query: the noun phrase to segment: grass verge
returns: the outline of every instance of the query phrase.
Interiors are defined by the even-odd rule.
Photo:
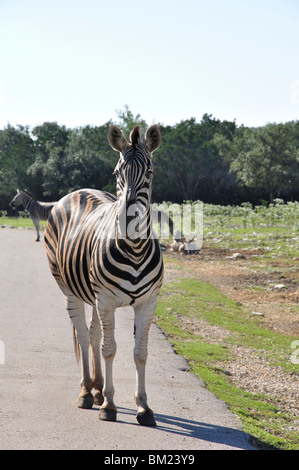
[[[17,228],[25,228],[34,229],[34,226],[32,220],[28,217],[12,217],[2,216],[4,217],[0,217],[0,226],[12,227]],[[40,229],[44,229],[46,225],[46,221],[40,221]]]
[[[176,351],[188,360],[191,370],[205,382],[208,389],[213,392],[216,396],[226,402],[228,406],[240,419],[244,430],[255,438],[256,442],[263,448],[290,450],[299,450],[299,434],[296,430],[296,417],[283,411],[268,395],[250,393],[235,386],[226,371],[225,363],[233,359],[232,345],[239,345],[266,352],[267,360],[272,365],[279,365],[289,372],[299,374],[299,366],[290,362],[290,343],[297,338],[278,334],[262,327],[257,318],[251,318],[245,308],[226,296],[213,286],[200,280],[181,277],[173,282],[164,285],[159,298],[156,318],[156,322],[173,344]],[[203,320],[208,323],[225,329],[229,332],[225,339],[216,344],[198,335],[194,326],[194,322]],[[193,328],[189,328],[188,319],[192,319]]]

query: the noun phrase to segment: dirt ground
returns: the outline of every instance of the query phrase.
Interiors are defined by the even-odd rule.
[[[278,259],[267,259],[265,267],[262,258],[263,252],[255,250],[242,253],[244,257],[235,259],[232,251],[218,248],[203,247],[199,255],[183,255],[173,252],[168,252],[165,256],[184,259],[184,276],[196,277],[201,280],[212,284],[225,294],[245,306],[252,311],[262,314],[261,319],[266,327],[278,333],[299,337],[299,258],[290,268],[284,260]],[[262,393],[269,396],[269,400],[283,411],[299,417],[299,405],[298,398],[299,376],[293,373],[287,373],[280,367],[271,366],[264,351],[258,351],[236,345],[233,350],[233,359],[225,365],[227,374],[237,386],[253,393]],[[190,321],[186,327],[210,342],[218,344],[227,338],[229,332],[219,327],[211,325],[204,321]],[[167,267],[165,274],[165,281],[171,281],[178,277],[178,270]],[[299,420],[295,430],[299,429]]]
[[[269,328],[280,333],[299,337],[299,260],[296,268],[286,270],[284,261],[278,259],[272,260],[267,260],[267,273],[261,269],[261,263],[255,263],[258,256],[264,254],[261,250],[239,252],[245,257],[234,259],[232,251],[213,247],[203,247],[199,255],[180,255],[172,251],[168,255],[185,260],[184,273],[210,283],[234,300],[238,301],[247,307],[253,312],[261,313],[264,324]],[[172,275],[168,272],[166,276]]]

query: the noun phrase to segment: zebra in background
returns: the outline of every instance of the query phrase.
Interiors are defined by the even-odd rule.
[[[45,233],[46,248],[50,269],[65,297],[67,311],[74,325],[76,349],[80,345],[82,378],[81,389],[77,404],[81,408],[91,408],[94,403],[100,406],[100,420],[116,421],[117,409],[113,401],[114,393],[112,370],[116,349],[114,333],[114,315],[116,307],[132,305],[134,309],[134,328],[135,336],[134,359],[137,373],[135,398],[138,409],[137,420],[142,425],[155,426],[154,414],[147,404],[145,385],[145,370],[149,329],[155,313],[158,293],[162,284],[163,272],[163,262],[158,240],[153,232],[151,220],[151,198],[153,171],[152,154],[161,144],[161,134],[158,125],[153,125],[146,131],[145,139],[141,139],[139,127],[135,127],[130,136],[130,144],[117,126],[111,125],[108,131],[108,141],[112,148],[121,154],[114,172],[117,182],[117,197],[105,192],[92,189],[84,189],[76,191],[62,198],[55,206],[49,217]],[[84,302],[93,306],[91,322],[88,329],[85,321]],[[105,375],[104,379],[101,371],[100,342],[105,365]],[[89,346],[91,346],[93,372],[90,378],[89,365]],[[91,392],[94,387],[94,397]]]
[[[26,190],[21,190],[17,189],[17,193],[10,203],[11,207],[15,208],[19,206],[23,206],[28,213],[34,224],[36,231],[37,236],[36,241],[39,242],[40,240],[40,235],[39,231],[40,229],[39,224],[39,220],[47,220],[50,212],[56,203],[57,202],[42,202],[38,201],[35,197]]]

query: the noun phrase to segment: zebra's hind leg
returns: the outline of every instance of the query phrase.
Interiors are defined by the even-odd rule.
[[[101,334],[101,328],[100,321],[98,316],[96,307],[94,305],[92,312],[92,317],[90,325],[90,340],[92,355],[92,365],[93,369],[92,380],[93,386],[95,390],[94,397],[94,404],[102,406],[104,400],[102,392],[104,379],[103,378],[101,367],[101,354],[100,350]]]
[[[149,331],[156,309],[157,299],[155,298],[149,302],[142,304],[140,304],[134,308],[135,312],[135,338],[134,359],[136,367],[137,379],[135,397],[136,403],[138,407],[138,410],[136,418],[139,424],[146,426],[155,426],[156,424],[153,411],[149,407],[147,403],[147,398],[145,384],[145,370],[147,357],[148,343],[148,337]]]
[[[36,242],[39,242],[40,241],[40,237],[39,228],[40,230],[39,224],[39,220],[37,218],[33,217],[32,216],[32,220],[36,230],[36,234],[37,238],[36,237]]]
[[[92,381],[90,377],[89,366],[89,356],[90,334],[89,330],[87,327],[85,319],[84,303],[69,292],[66,296],[66,305],[69,316],[75,328],[75,341],[79,344],[81,352],[81,375],[82,373],[81,381],[81,392],[78,398],[77,405],[80,408],[88,409],[92,407],[94,399],[91,392],[93,387]],[[77,349],[75,344],[75,346],[75,352]]]

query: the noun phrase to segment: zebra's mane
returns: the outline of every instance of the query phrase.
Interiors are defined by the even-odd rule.
[[[140,126],[135,126],[133,130],[131,131],[130,136],[131,143],[134,148],[138,148],[140,146],[141,140],[140,130]]]
[[[26,189],[22,189],[22,191],[34,199],[37,200],[37,198],[31,193],[27,190]]]

